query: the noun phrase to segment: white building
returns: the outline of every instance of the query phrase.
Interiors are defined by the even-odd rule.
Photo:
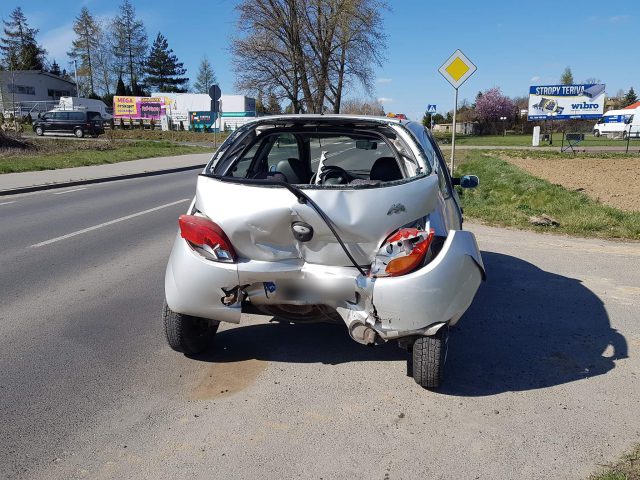
[[[21,71],[0,71],[0,105],[1,111],[15,112],[20,115],[33,114],[50,110],[62,96],[76,96],[76,85],[74,81],[41,70],[25,70]]]

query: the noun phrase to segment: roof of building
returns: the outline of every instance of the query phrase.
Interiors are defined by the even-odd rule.
[[[635,109],[640,108],[640,101],[638,102],[636,102],[626,107],[623,108],[625,109]]]
[[[15,70],[13,72],[14,74],[29,75],[29,74],[34,75],[43,75],[59,80],[63,81],[75,86],[76,85],[75,81],[67,77],[59,76],[49,72],[42,70]],[[6,74],[11,74],[11,72],[6,70],[2,72]]]

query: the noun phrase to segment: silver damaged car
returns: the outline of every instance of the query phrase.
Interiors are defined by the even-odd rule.
[[[478,177],[451,178],[438,146],[426,129],[417,122],[381,117],[330,115],[267,116],[240,127],[223,143],[198,178],[195,197],[186,214],[179,217],[179,229],[166,270],[163,320],[166,337],[171,348],[191,356],[209,349],[220,322],[240,323],[244,313],[260,314],[291,322],[327,321],[345,323],[349,335],[360,344],[375,345],[394,340],[408,352],[408,368],[417,383],[426,388],[438,388],[442,378],[450,326],[454,325],[468,308],[486,272],[473,234],[462,230],[462,214],[454,185],[469,189],[478,185]]]

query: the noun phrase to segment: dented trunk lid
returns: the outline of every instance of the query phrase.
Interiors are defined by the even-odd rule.
[[[329,228],[312,206],[300,203],[294,194],[283,186],[247,184],[201,175],[198,179],[195,208],[210,218],[224,230],[240,258],[269,262],[301,259],[308,263],[333,266],[352,266],[350,261]],[[304,193],[314,201],[332,221],[335,228],[351,254],[359,265],[368,267],[373,261],[376,253],[384,239],[398,228],[424,217],[437,206],[438,180],[436,175],[415,177],[407,181],[366,188],[303,188]],[[307,242],[297,239],[292,226],[296,221],[312,228],[312,236]]]

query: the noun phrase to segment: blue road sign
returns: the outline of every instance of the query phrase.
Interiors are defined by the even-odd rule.
[[[427,113],[436,113],[437,106],[435,105],[437,104],[428,104],[427,109]]]

